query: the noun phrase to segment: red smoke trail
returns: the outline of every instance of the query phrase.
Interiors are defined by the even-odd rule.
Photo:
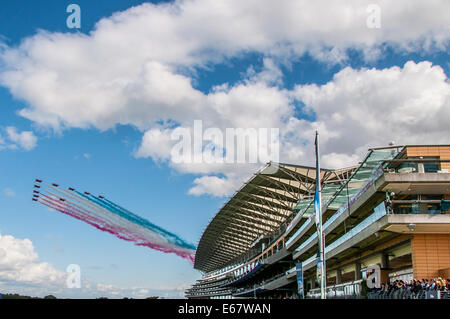
[[[84,212],[68,203],[67,201],[63,202],[46,195],[41,194],[42,198],[40,202],[46,206],[84,222],[102,231],[107,232],[123,240],[134,242],[136,246],[143,246],[166,253],[171,253],[174,251],[169,248],[156,244],[142,237],[132,233],[127,229],[114,224],[110,224],[106,221],[93,216],[91,214]],[[194,263],[194,256],[191,254],[177,251],[174,253],[181,257],[187,259],[192,263]]]
[[[94,223],[85,218],[84,218],[79,215],[75,213],[57,206],[51,203],[49,203],[43,199],[41,203],[50,208],[67,215],[82,221],[102,231],[107,232],[114,235],[119,238],[128,241],[133,241],[133,239],[128,238],[121,235],[120,234],[119,232],[115,232],[114,230],[104,227],[99,224]]]
[[[45,195],[41,195],[45,198],[41,199],[46,202],[43,204],[53,209],[82,221],[100,230],[110,233],[123,240],[135,242],[139,240],[139,238],[137,238],[132,234],[127,234],[128,230],[119,226],[111,225],[104,221],[82,212],[78,213],[66,206],[61,205],[61,203],[56,200],[49,197]]]

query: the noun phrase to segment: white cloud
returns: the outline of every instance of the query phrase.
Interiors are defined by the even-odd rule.
[[[53,266],[45,262],[40,262],[37,254],[31,241],[27,239],[17,239],[9,235],[0,236],[0,281],[4,281],[23,284],[42,285],[62,284],[64,280],[64,273],[55,269]]]
[[[288,92],[278,89],[282,107],[270,117],[280,122],[269,125],[279,126],[281,134],[280,158],[282,162],[299,163],[313,165],[313,148],[311,144],[316,129],[320,131],[323,166],[332,168],[349,166],[357,164],[369,147],[382,146],[394,141],[398,144],[415,144],[440,143],[449,144],[450,129],[446,119],[450,117],[450,83],[440,66],[434,66],[429,62],[415,63],[411,61],[400,67],[393,67],[379,70],[375,69],[359,69],[345,68],[334,76],[333,80],[321,86],[313,85],[300,85]],[[247,172],[254,170],[251,166],[229,169],[223,166],[204,173],[219,172],[225,174],[227,181],[222,178],[203,177],[196,179],[190,193],[196,195],[207,193],[219,195],[229,194],[242,182],[233,176],[248,176]],[[305,104],[307,109],[316,114],[316,121],[300,120],[292,116],[291,104],[292,100],[298,100]],[[243,112],[235,112],[241,116]]]
[[[34,134],[33,132],[29,131],[18,132],[16,128],[11,126],[10,126],[6,128],[6,131],[8,140],[13,144],[8,144],[8,148],[15,148],[20,147],[28,151],[36,147],[37,143],[37,138]],[[1,145],[1,140],[0,143]]]
[[[360,159],[361,159],[360,156],[354,154],[350,155],[341,153],[329,153],[322,156],[321,155],[321,160],[323,167],[330,168],[343,168],[352,166],[357,164]]]
[[[158,296],[167,295],[174,298],[183,297],[187,284],[183,284],[178,287],[127,287],[108,284],[97,283],[86,276],[81,268],[81,289],[72,289],[66,288],[67,273],[59,270],[54,267],[49,263],[40,261],[33,244],[29,239],[19,239],[9,235],[0,235],[0,291],[3,293],[16,293],[40,297],[51,294],[63,298],[96,298],[102,296],[112,298],[121,298],[125,297],[142,298],[153,296]]]
[[[312,131],[314,127],[321,127],[322,143],[321,149],[325,150],[324,157],[328,165],[332,165],[333,158],[339,165],[349,165],[366,152],[368,147],[383,146],[394,140],[397,144],[406,144],[449,143],[450,127],[446,122],[450,115],[450,84],[441,67],[433,65],[429,62],[414,63],[409,61],[402,67],[393,67],[381,70],[373,69],[367,69],[355,70],[351,68],[346,68],[335,75],[333,80],[321,86],[313,85],[297,86],[293,94],[317,114],[317,122],[309,123],[303,121],[300,125],[304,131]]]
[[[118,124],[132,125],[144,132],[142,143],[134,155],[138,157],[150,157],[156,161],[168,161],[173,144],[169,137],[175,126],[191,127],[195,119],[202,119],[205,127],[230,128],[281,128],[281,160],[298,163],[312,163],[310,145],[315,129],[320,129],[324,146],[324,160],[329,166],[345,164],[362,155],[368,143],[386,144],[386,140],[430,141],[437,142],[443,135],[437,136],[433,125],[442,129],[444,117],[435,117],[437,111],[446,113],[448,83],[445,76],[438,68],[425,63],[381,70],[355,70],[347,68],[337,74],[333,80],[323,86],[305,85],[291,91],[280,88],[282,73],[276,64],[292,62],[308,51],[315,59],[340,63],[346,60],[348,48],[360,50],[367,59],[375,59],[387,44],[396,50],[447,51],[449,38],[447,13],[450,5],[446,0],[421,1],[417,0],[380,1],[382,29],[370,29],[366,27],[368,1],[269,1],[253,0],[244,2],[235,0],[222,1],[192,0],[155,5],[143,4],[101,20],[89,35],[41,32],[24,40],[17,48],[4,47],[0,53],[0,84],[8,88],[15,97],[27,102],[20,114],[40,125],[59,130],[76,127],[107,130]],[[264,55],[263,70],[257,73],[250,67],[242,82],[217,86],[210,92],[201,92],[193,87],[189,74],[202,67],[211,65],[248,52],[258,52]],[[207,193],[223,196],[259,165],[171,164],[178,172],[200,175],[189,192],[196,195]],[[293,117],[297,100],[304,102],[311,111],[317,114],[317,122],[310,122]],[[25,148],[34,148],[32,133],[27,135],[20,145]],[[431,110],[426,115],[420,113],[424,105]],[[423,123],[418,120],[430,119],[438,122]],[[420,137],[417,130],[424,130]]]
[[[139,289],[136,293],[137,295],[141,296],[145,296],[147,295],[148,297],[149,291],[148,289]]]
[[[15,191],[13,189],[9,188],[5,188],[4,190],[4,194],[8,197],[15,197],[16,195]]]
[[[240,186],[243,181],[239,179],[227,178],[222,178],[215,176],[203,176],[194,180],[195,187],[194,185],[189,191],[189,194],[198,196],[204,194],[212,194],[216,196],[225,196],[230,194],[234,192]]]
[[[157,5],[143,4],[101,20],[89,35],[42,32],[25,40],[19,47],[4,49],[0,55],[3,70],[0,74],[0,83],[9,88],[13,95],[28,102],[30,106],[22,110],[20,114],[38,123],[56,128],[93,126],[105,130],[119,123],[136,125],[141,128],[148,128],[158,120],[171,119],[174,112],[186,120],[209,115],[201,100],[201,94],[192,89],[189,77],[176,74],[179,69],[193,68],[251,51],[259,52],[277,59],[296,59],[307,51],[319,58],[328,59],[328,49],[333,48],[330,54],[341,61],[346,48],[360,48],[372,53],[374,47],[388,43],[400,48],[435,47],[445,50],[449,39],[447,14],[449,6],[448,1],[379,1],[382,10],[383,28],[374,30],[366,28],[367,6],[371,1],[356,2],[350,1],[264,1],[224,1],[194,0]]]
[[[98,292],[100,296],[105,296],[113,298],[121,298],[125,297],[130,298],[139,298],[137,299],[147,298],[153,296],[163,296],[171,298],[184,298],[184,291],[191,286],[188,284],[183,284],[179,286],[167,287],[160,287],[150,288],[137,286],[131,287],[124,287],[113,285],[98,284],[93,288]]]
[[[275,105],[277,100],[280,106],[270,113],[270,107],[251,100],[243,93],[235,94],[235,92],[247,92],[253,89],[252,84],[240,84],[235,87],[227,89],[222,98],[224,109],[236,106],[236,111],[227,113],[223,118],[233,120],[233,114],[239,117],[235,123],[246,118],[255,120],[256,112],[252,115],[252,107],[265,114],[270,114],[268,122],[263,119],[252,124],[280,127],[280,161],[313,165],[313,144],[314,130],[319,130],[321,137],[321,145],[323,166],[332,168],[343,167],[357,164],[370,147],[383,146],[394,140],[398,144],[449,144],[450,129],[446,120],[450,117],[450,83],[440,66],[434,66],[429,62],[415,63],[411,61],[402,66],[383,69],[359,69],[346,68],[336,74],[331,81],[323,85],[298,85],[292,91],[288,91],[267,86],[255,96],[266,95],[274,89],[277,99],[268,104]],[[203,164],[198,167],[193,164],[183,166],[171,165],[179,171],[205,174],[194,180],[194,185],[188,192],[193,195],[210,194],[217,196],[223,196],[233,193],[258,165],[212,165]],[[316,115],[316,121],[309,121],[295,118],[292,114],[292,103],[295,99],[305,104],[306,110]],[[211,93],[208,100],[214,100],[216,93]],[[240,99],[249,103],[238,103]],[[212,174],[223,174],[222,178]]]
[[[172,147],[175,143],[175,141],[172,141],[171,136],[173,130],[169,129],[151,129],[145,132],[140,146],[136,154],[137,157],[150,157],[156,161],[167,161],[170,156]]]

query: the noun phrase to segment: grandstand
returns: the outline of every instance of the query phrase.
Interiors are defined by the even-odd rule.
[[[336,170],[322,169],[320,173],[322,185],[323,228],[325,237],[327,297],[356,298],[361,297],[368,266],[379,265],[382,283],[389,283],[426,278],[450,278],[450,145],[430,145],[426,146],[406,145],[370,149],[363,161],[356,166]],[[204,276],[186,291],[186,298],[297,298],[297,288],[295,262],[302,262],[305,294],[309,298],[317,298],[321,293],[316,281],[317,247],[317,234],[314,219],[315,168],[303,166],[278,163],[269,163],[258,172],[233,195],[210,222],[201,238],[196,252],[194,268],[202,272]],[[375,299],[383,294],[370,294]]]

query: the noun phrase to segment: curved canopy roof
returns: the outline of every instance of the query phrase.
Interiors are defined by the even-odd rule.
[[[196,253],[194,268],[205,272],[209,272],[227,266],[236,258],[247,252],[255,241],[261,236],[265,236],[279,229],[286,220],[292,213],[299,199],[313,196],[315,189],[315,178],[316,172],[315,168],[309,167],[278,163],[269,163],[257,173],[234,194],[210,222],[203,234],[199,242]],[[324,183],[335,183],[340,184],[346,181],[354,168],[334,170],[321,169],[321,178]]]

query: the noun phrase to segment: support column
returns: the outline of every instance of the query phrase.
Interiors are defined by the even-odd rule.
[[[336,284],[341,284],[342,282],[342,273],[341,269],[337,269],[336,272]]]
[[[388,269],[389,267],[389,259],[388,254],[387,254],[384,252],[382,252],[381,257],[381,269]]]
[[[360,263],[359,261],[355,263],[355,280],[359,280],[362,279],[361,268],[361,261]]]
[[[381,262],[380,266],[381,270],[380,275],[380,279],[381,283],[388,283],[389,281],[389,274],[391,271],[389,263],[389,257],[387,253],[383,252],[381,254]]]

